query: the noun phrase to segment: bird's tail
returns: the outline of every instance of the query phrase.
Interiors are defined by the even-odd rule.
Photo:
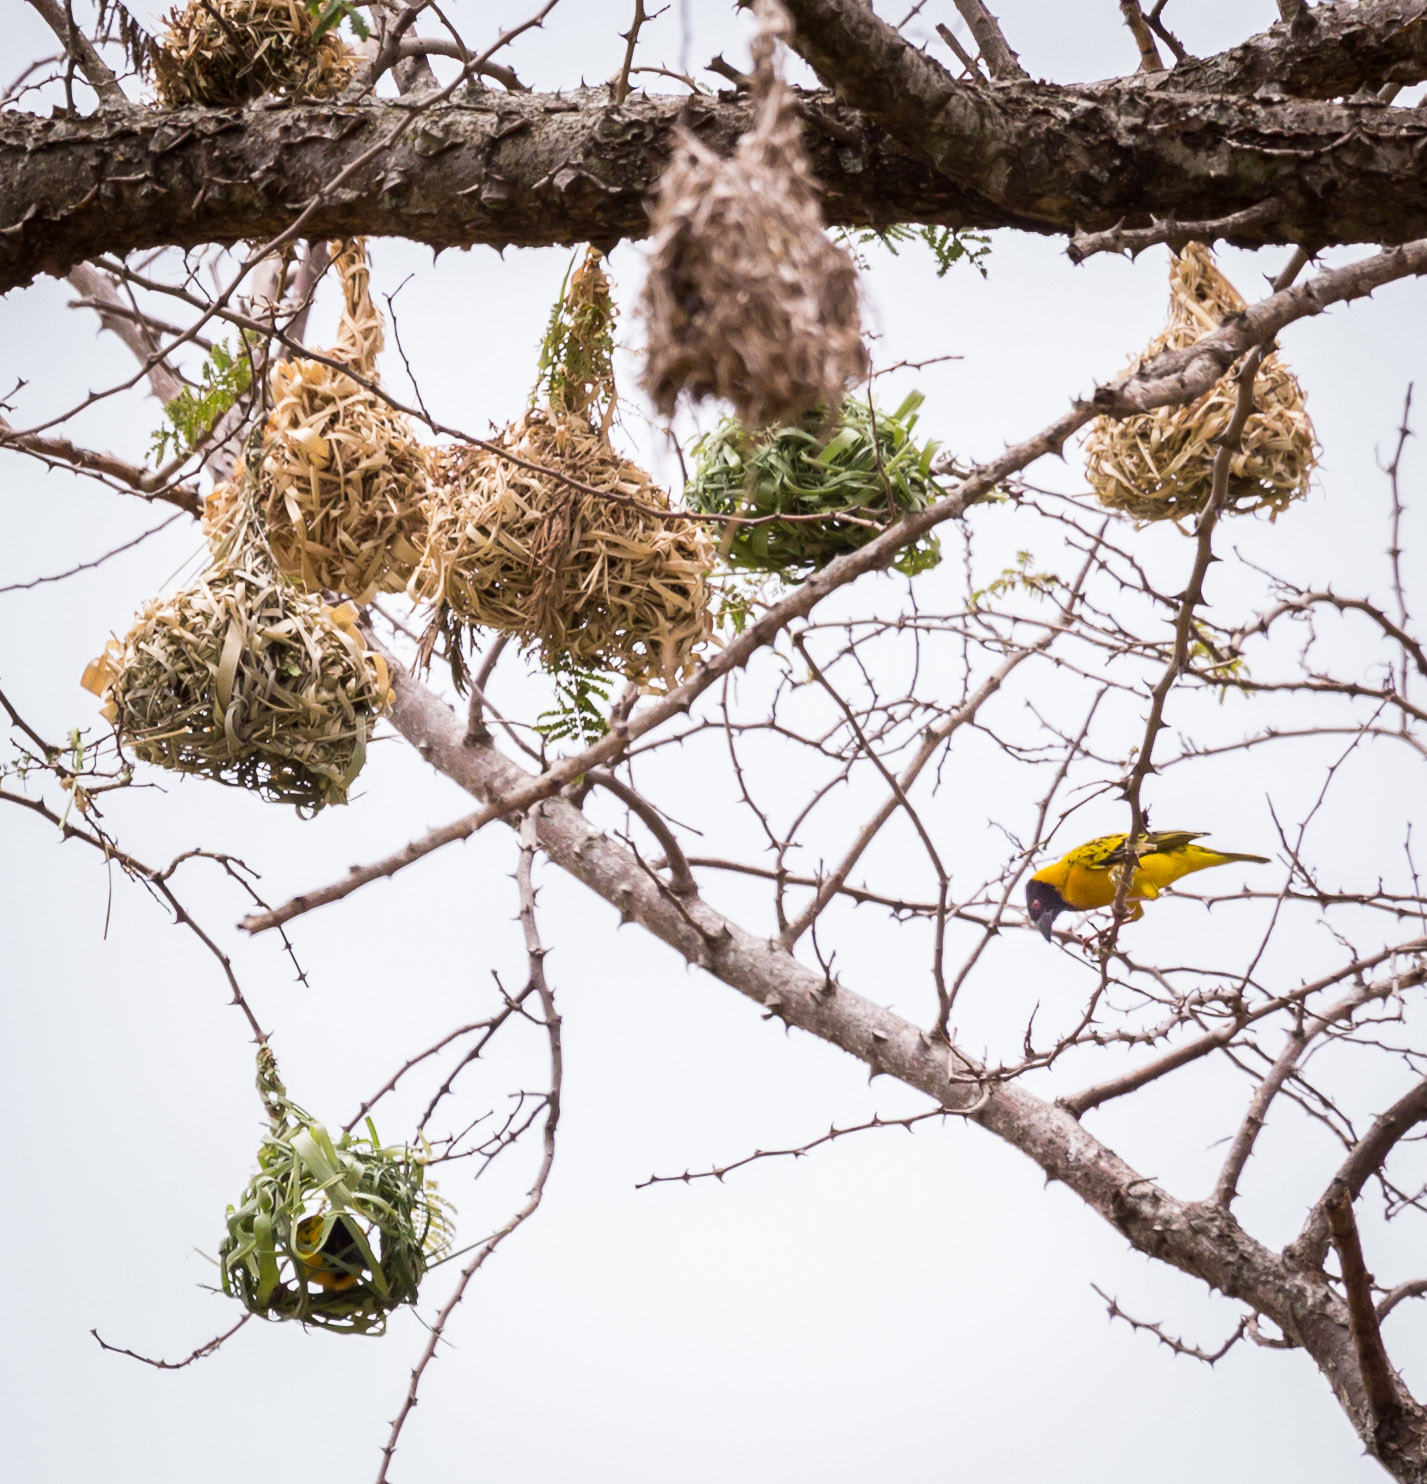
[[[1255,854],[1243,853],[1222,852],[1217,850],[1211,852],[1216,858],[1215,864],[1219,864],[1235,862],[1270,863],[1270,858],[1259,856]]]

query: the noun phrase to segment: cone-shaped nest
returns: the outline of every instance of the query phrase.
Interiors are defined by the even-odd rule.
[[[256,1314],[346,1332],[381,1333],[390,1310],[416,1301],[422,1276],[450,1246],[449,1214],[425,1176],[425,1157],[407,1146],[381,1146],[369,1120],[365,1136],[332,1134],[286,1097],[266,1046],[259,1051],[259,1085],[274,1121],[258,1152],[258,1168],[237,1205],[227,1209],[227,1231],[218,1253],[223,1289]]]
[[[718,156],[686,131],[681,131],[651,207],[651,247],[642,307],[649,339],[644,385],[662,415],[671,415],[680,392],[726,399],[747,427],[793,424],[819,406],[838,406],[848,385],[866,375],[867,361],[861,338],[856,271],[850,257],[826,238],[814,181],[802,146],[797,99],[775,70],[776,43],[791,33],[786,13],[772,0],[759,0],[751,93],[754,121],[728,160]]]
[[[265,426],[259,475],[259,508],[272,554],[280,570],[311,591],[330,589],[364,604],[379,592],[401,590],[410,578],[424,540],[430,454],[414,437],[408,422],[377,394],[342,371],[314,359],[278,362],[269,377],[273,407]],[[370,298],[369,271],[363,242],[332,244],[344,291],[345,306],[337,343],[328,353],[368,381],[376,381],[375,363],[383,341],[382,321]]]
[[[308,812],[343,801],[362,766],[376,718],[387,710],[394,699],[385,660],[365,647],[351,604],[334,609],[297,590],[274,570],[259,545],[239,547],[192,586],[146,604],[129,632],[86,670],[84,685],[105,698],[104,714],[136,757],[146,762],[240,786]]]
[[[167,28],[153,56],[154,81],[160,102],[168,109],[195,104],[231,108],[275,92],[316,99],[340,92],[352,78],[359,60],[329,24],[319,35],[320,17],[300,0],[191,0],[181,9],[175,8],[167,18]]]
[[[566,658],[582,669],[613,669],[639,685],[675,685],[691,669],[695,650],[712,634],[707,581],[714,553],[706,535],[689,520],[668,521],[655,512],[668,509],[667,496],[641,468],[615,453],[604,434],[579,416],[533,412],[505,433],[500,446],[536,470],[478,447],[449,450],[438,470],[426,553],[412,587],[413,597],[439,603],[444,616],[469,625],[494,628],[537,646],[546,663]],[[607,494],[592,494],[557,477],[562,472]]]
[[[798,425],[751,436],[736,419],[729,419],[695,446],[696,470],[684,494],[690,508],[701,513],[746,516],[761,523],[729,526],[722,553],[730,565],[800,578],[870,541],[900,515],[928,506],[939,493],[929,473],[938,445],[932,441],[918,447],[911,437],[923,395],[914,392],[891,414],[873,410],[864,397],[848,397],[843,404],[839,423],[829,432],[825,416],[813,412]],[[910,576],[939,562],[939,543],[928,533],[900,553],[893,566]]]
[[[1233,368],[1200,399],[1190,404],[1164,407],[1121,419],[1099,418],[1092,424],[1085,445],[1087,479],[1101,502],[1143,521],[1183,518],[1203,510],[1210,499],[1217,439],[1228,429],[1236,409],[1238,389]],[[1316,441],[1299,383],[1275,351],[1265,355],[1254,380],[1254,407],[1231,459],[1224,513],[1268,510],[1274,517],[1307,492],[1316,457]],[[1245,301],[1217,267],[1207,247],[1192,242],[1171,265],[1170,317],[1164,329],[1145,350],[1145,360],[1163,350],[1187,347],[1245,307]]]

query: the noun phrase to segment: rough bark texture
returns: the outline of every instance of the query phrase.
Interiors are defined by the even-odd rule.
[[[604,90],[532,96],[485,92],[424,110],[409,103],[309,104],[52,119],[0,114],[0,291],[104,253],[271,238],[301,219],[304,236],[399,235],[437,247],[608,243],[645,233],[644,203],[682,118],[715,148],[728,149],[748,119],[740,101],[635,96],[616,106]],[[900,145],[865,114],[818,94],[806,99],[807,139],[832,224],[939,223],[972,228],[1016,227],[1050,233],[1102,229],[1124,219],[1221,217],[1276,197],[1279,214],[1232,233],[1239,244],[1399,242],[1427,234],[1427,115],[1374,102],[1327,103],[1171,93],[1137,79],[1077,89],[1025,82],[994,86],[955,86],[925,57],[915,87],[845,88],[905,141]]]

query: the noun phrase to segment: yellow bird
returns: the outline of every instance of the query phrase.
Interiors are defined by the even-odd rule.
[[[1055,917],[1065,911],[1079,912],[1112,905],[1116,899],[1125,865],[1133,858],[1134,864],[1126,900],[1134,906],[1128,920],[1136,920],[1143,914],[1142,902],[1158,897],[1162,891],[1185,874],[1233,862],[1267,863],[1267,858],[1252,854],[1221,852],[1191,843],[1203,837],[1202,832],[1167,831],[1146,833],[1128,850],[1126,833],[1098,837],[1071,850],[1058,861],[1037,871],[1026,886],[1029,921],[1050,941]]]
[[[335,1220],[325,1240],[317,1247],[325,1217],[318,1213],[301,1218],[296,1227],[296,1255],[306,1278],[322,1289],[338,1292],[344,1291],[356,1285],[367,1266],[360,1249],[342,1216]]]

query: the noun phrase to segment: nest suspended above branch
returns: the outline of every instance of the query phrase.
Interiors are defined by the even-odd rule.
[[[858,285],[852,259],[826,238],[813,176],[802,147],[798,100],[776,72],[776,46],[792,33],[787,16],[775,0],[758,0],[751,99],[755,122],[726,160],[682,130],[651,207],[651,249],[642,305],[649,343],[643,384],[663,416],[671,416],[681,390],[697,401],[710,395],[730,401],[740,422],[751,428],[795,423],[819,406],[838,407],[849,384],[866,376],[867,357],[861,340]]]
[[[236,1206],[230,1206],[219,1261],[223,1289],[256,1314],[351,1333],[381,1333],[391,1309],[416,1302],[422,1276],[451,1246],[450,1214],[425,1175],[426,1157],[408,1146],[382,1146],[369,1119],[364,1137],[346,1133],[336,1137],[287,1097],[268,1047],[258,1049],[259,1088],[272,1123],[258,1151],[258,1168]]]
[[[1187,405],[1169,406],[1117,420],[1101,417],[1092,424],[1085,443],[1087,479],[1102,504],[1145,521],[1183,518],[1203,510],[1210,499],[1217,442],[1233,420],[1239,395],[1234,367],[1201,398]],[[1265,355],[1253,380],[1254,407],[1230,460],[1225,514],[1267,510],[1273,518],[1307,493],[1316,458],[1316,441],[1300,385],[1275,350]],[[1204,246],[1191,242],[1171,266],[1170,316],[1164,329],[1145,350],[1144,360],[1166,349],[1186,348],[1246,305]]]
[[[801,578],[870,541],[901,515],[930,505],[939,492],[929,472],[938,446],[934,441],[918,446],[911,437],[923,396],[913,392],[892,414],[879,412],[862,397],[847,397],[830,436],[822,412],[811,413],[802,423],[753,436],[736,419],[728,419],[695,446],[696,470],[684,495],[692,511],[725,516],[744,515],[761,523],[731,526],[722,551],[729,565]],[[908,576],[927,569],[941,560],[937,537],[927,533],[902,551],[893,565]]]
[[[545,665],[616,671],[637,684],[653,687],[674,685],[693,665],[694,651],[712,634],[707,577],[713,561],[712,545],[694,521],[664,518],[669,499],[646,472],[614,451],[608,435],[617,404],[611,367],[614,309],[598,253],[591,250],[564,287],[542,350],[538,389],[546,401],[504,432],[495,451],[479,447],[448,449],[436,469],[426,550],[409,590],[414,598],[438,605],[424,645],[428,657],[438,634],[445,633],[454,665],[459,665],[459,636],[465,627],[495,628],[537,648]]]
[[[272,410],[265,425],[258,477],[260,514],[276,566],[308,591],[333,590],[364,604],[380,592],[402,590],[410,578],[424,543],[432,452],[416,440],[407,420],[374,391],[322,361],[300,358],[277,363],[270,376]],[[366,381],[376,382],[376,360],[384,339],[380,314],[372,303],[364,242],[332,244],[346,301],[337,340],[327,357],[344,362]]]
[[[312,98],[332,97],[348,85],[360,60],[339,37],[329,15],[326,23],[301,0],[189,0],[188,5],[170,12],[153,58],[154,81],[159,100],[166,109],[195,105],[218,107],[237,106],[273,93]]]
[[[83,684],[105,699],[104,715],[138,759],[238,786],[309,812],[344,800],[363,763],[376,719],[390,707],[394,696],[384,658],[367,650],[350,603],[334,608],[296,589],[274,569],[260,542],[252,539],[253,523],[240,485],[214,503],[224,537],[222,561],[187,589],[148,602],[123,640],[113,641],[85,673]]]

